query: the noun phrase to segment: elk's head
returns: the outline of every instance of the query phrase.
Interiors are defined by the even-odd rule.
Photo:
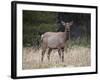
[[[70,27],[73,23],[73,21],[69,22],[60,21],[62,22],[60,23],[64,26],[66,31],[70,31]]]

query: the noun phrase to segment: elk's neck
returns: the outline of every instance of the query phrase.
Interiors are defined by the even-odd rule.
[[[66,28],[64,34],[64,39],[65,41],[69,40],[70,36],[70,30],[66,30]]]

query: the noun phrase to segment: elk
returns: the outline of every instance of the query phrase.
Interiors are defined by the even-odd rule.
[[[58,51],[59,56],[61,59],[63,63],[64,61],[64,50],[66,41],[69,39],[70,35],[70,27],[73,23],[73,21],[69,22],[67,22],[61,21],[61,24],[65,27],[65,31],[63,32],[47,32],[43,34],[42,34],[41,38],[42,42],[42,48],[41,61],[43,61],[43,58],[47,48],[48,48],[48,52],[47,55],[49,61],[50,59],[50,54],[53,49],[57,49]]]

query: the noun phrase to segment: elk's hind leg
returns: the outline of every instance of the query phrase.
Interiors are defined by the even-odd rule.
[[[62,62],[64,62],[64,48],[61,48],[59,53],[61,57]]]
[[[58,53],[61,60],[61,49],[58,49]]]
[[[43,62],[44,55],[46,51],[46,48],[42,50],[42,54],[41,61]]]
[[[48,50],[48,59],[50,62],[50,54],[52,50],[50,47]]]
[[[64,62],[64,48],[60,49],[62,50],[62,62]]]

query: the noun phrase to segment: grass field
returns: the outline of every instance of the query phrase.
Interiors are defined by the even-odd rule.
[[[47,51],[45,54],[43,62],[41,62],[41,48],[38,50],[36,50],[31,47],[25,47],[23,48],[23,52],[22,56],[23,54],[22,61],[22,68],[25,69],[33,69],[46,68],[61,67],[79,67],[90,66],[91,64],[91,55],[90,48],[85,46],[86,47],[78,46],[74,46],[70,48],[67,48],[67,52],[65,49],[64,54],[64,61],[63,63],[59,57],[57,50],[53,50],[50,56],[50,61],[48,61],[47,56]]]

